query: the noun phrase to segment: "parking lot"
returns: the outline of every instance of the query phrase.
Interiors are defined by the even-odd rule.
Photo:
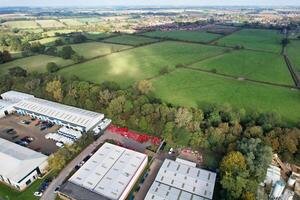
[[[49,155],[56,151],[59,148],[55,145],[56,141],[44,139],[46,134],[51,132],[55,132],[59,127],[55,125],[53,127],[44,129],[40,131],[42,124],[37,121],[39,120],[32,120],[30,117],[26,116],[10,115],[0,119],[0,137],[16,143],[21,143],[23,138],[23,141],[27,139],[28,143],[22,144],[34,150],[42,153],[46,155]],[[28,141],[32,139],[34,141]]]

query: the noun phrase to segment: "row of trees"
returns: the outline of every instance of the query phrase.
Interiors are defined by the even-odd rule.
[[[11,60],[12,58],[10,53],[8,52],[10,51],[3,50],[5,51],[0,51],[0,64],[2,64]]]
[[[121,89],[119,85],[113,82],[104,82],[100,85],[82,81],[74,77],[67,80],[55,74],[28,74],[21,76],[15,73],[7,76],[0,76],[0,92],[12,89],[33,94],[37,96],[70,105],[104,113],[113,120],[116,125],[123,126],[164,138],[170,144],[176,146],[190,146],[196,149],[208,150],[224,157],[220,165],[221,173],[221,183],[224,190],[224,195],[229,199],[246,199],[254,195],[255,189],[264,176],[272,154],[272,150],[280,155],[283,160],[300,164],[300,152],[299,148],[300,136],[300,130],[296,127],[290,128],[281,121],[280,116],[274,113],[259,113],[242,109],[235,109],[228,105],[218,105],[201,102],[198,108],[192,108],[172,105],[155,98],[151,81],[144,80],[138,82],[128,89]]]

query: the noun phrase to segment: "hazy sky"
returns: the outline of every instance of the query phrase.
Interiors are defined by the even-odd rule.
[[[195,6],[207,6],[238,5],[247,5],[270,6],[278,6],[291,5],[300,6],[300,0],[0,0],[0,7],[7,6],[119,6],[117,5],[124,6],[142,5],[149,6],[160,6],[169,5],[180,6],[184,5]]]

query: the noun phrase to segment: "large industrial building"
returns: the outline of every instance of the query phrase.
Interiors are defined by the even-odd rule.
[[[104,118],[103,114],[81,109],[75,107],[69,106],[54,102],[41,99],[24,93],[13,91],[8,91],[8,92],[1,94],[2,100],[2,104],[5,103],[10,105],[2,108],[3,112],[6,115],[9,108],[11,112],[11,105],[17,113],[21,115],[28,115],[34,118],[37,118],[43,121],[47,121],[63,126],[83,132],[86,132],[97,126]]]
[[[116,200],[123,200],[127,198],[134,185],[146,167],[148,160],[146,155],[141,153],[108,143],[105,143],[61,188],[60,193],[63,197],[70,199],[82,200],[86,199],[109,200],[107,199]]]
[[[5,183],[10,186],[15,188],[18,190],[23,190],[35,180],[40,174],[44,173],[47,165],[47,159],[48,157],[42,154],[9,141],[0,138],[0,181]]]
[[[209,200],[213,198],[213,195],[216,178],[216,173],[205,170],[204,169],[196,168],[196,164],[191,162],[180,159],[176,159],[176,161],[166,159],[164,162],[157,175],[154,182],[150,188],[146,196],[145,200],[172,200],[176,199],[185,200]]]

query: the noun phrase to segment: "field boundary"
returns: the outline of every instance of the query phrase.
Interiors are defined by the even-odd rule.
[[[284,52],[284,59],[288,68],[289,71],[291,75],[293,80],[294,80],[295,86],[300,89],[300,78],[298,74],[294,68],[290,60],[286,54]]]

